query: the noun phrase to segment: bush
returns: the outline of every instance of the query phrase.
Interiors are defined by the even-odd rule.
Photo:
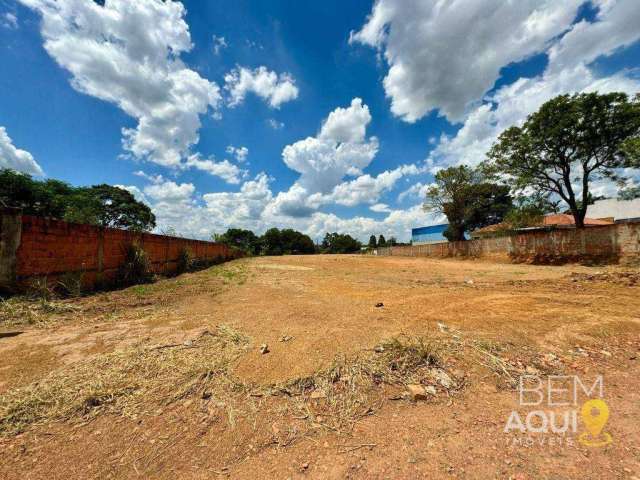
[[[193,254],[190,249],[185,247],[180,250],[177,262],[177,273],[179,274],[187,272],[193,269],[195,265],[194,264],[194,259]]]
[[[153,280],[153,276],[148,255],[140,245],[134,243],[129,245],[125,249],[125,259],[119,270],[117,280],[119,285],[126,286],[142,283],[147,283]]]
[[[82,295],[82,290],[84,274],[83,272],[70,272],[62,274],[58,279],[57,284],[57,290],[59,290],[62,295],[69,297],[78,297]]]

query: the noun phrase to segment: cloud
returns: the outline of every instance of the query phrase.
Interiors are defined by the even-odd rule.
[[[640,39],[640,11],[637,0],[593,0],[594,4],[599,7],[598,13],[594,22],[583,20],[576,24],[555,44],[549,49],[549,72],[554,73],[573,68],[580,64],[589,64],[601,56],[611,54],[621,48],[631,45]]]
[[[286,146],[282,152],[284,164],[301,175],[288,191],[279,193],[272,206],[274,214],[282,214],[297,217],[307,216],[322,203],[322,196],[330,193],[347,176],[361,175],[364,168],[368,166],[378,151],[378,142],[376,137],[366,138],[366,126],[372,121],[368,107],[358,98],[354,98],[348,108],[337,108],[327,116],[317,136],[307,138]],[[315,200],[311,198],[316,193]]]
[[[372,205],[369,207],[371,211],[379,213],[387,213],[391,212],[391,211],[390,207],[386,204],[382,203],[379,203]]]
[[[7,133],[5,127],[0,127],[0,168],[7,168],[31,175],[40,176],[44,175],[43,171],[30,152],[17,148],[13,145],[12,140]]]
[[[403,176],[412,175],[417,175],[424,171],[414,165],[404,165],[395,169],[386,171],[376,176],[372,176],[368,174],[362,175],[350,181],[344,182],[336,186],[330,194],[322,196],[316,200],[322,203],[335,203],[346,206],[355,206],[361,204],[372,204],[378,201],[382,194],[389,191],[394,188],[396,184]]]
[[[640,38],[640,32],[628,27],[640,23],[640,10],[629,6],[636,3],[628,0],[607,0],[605,9],[600,11],[594,23],[582,22],[575,24],[561,40],[550,48],[548,66],[543,74],[532,78],[521,78],[513,83],[501,88],[470,112],[461,129],[452,137],[443,136],[437,146],[428,157],[428,164],[438,167],[460,164],[476,165],[484,159],[486,154],[501,132],[512,125],[521,125],[528,115],[535,111],[545,102],[558,95],[566,93],[597,91],[601,93],[620,91],[633,95],[640,90],[640,81],[627,75],[624,71],[605,77],[599,77],[589,65],[596,58],[607,55]]]
[[[6,12],[0,16],[0,26],[10,29],[16,29],[18,26],[18,20],[16,14],[12,12]]]
[[[382,53],[389,68],[383,82],[386,94],[391,100],[391,113],[408,122],[414,122],[436,108],[452,122],[462,122],[468,109],[493,87],[503,66],[522,60],[533,54],[546,50],[550,41],[569,27],[584,0],[522,0],[507,2],[503,0],[461,0],[446,2],[415,0],[378,0],[361,31],[351,33],[350,42],[376,47]]]
[[[434,184],[425,184],[421,182],[418,182],[402,192],[398,196],[398,202],[402,202],[407,198],[424,200],[428,188]]]
[[[235,147],[232,145],[230,145],[225,148],[227,153],[234,156],[236,160],[240,163],[244,163],[247,159],[249,151],[248,148],[243,146],[239,147]]]
[[[225,37],[221,36],[216,36],[215,33],[212,37],[213,47],[212,47],[214,55],[218,56],[221,52],[224,49],[228,47],[228,45],[225,39]]]
[[[179,203],[185,202],[189,203],[193,194],[195,191],[195,186],[190,183],[177,184],[172,181],[165,181],[160,183],[150,185],[144,188],[143,192],[147,197],[156,202]]]
[[[241,169],[227,160],[219,161],[219,162],[212,159],[202,159],[201,155],[196,153],[189,156],[184,165],[185,168],[194,168],[208,173],[212,175],[220,177],[228,183],[233,184],[239,184],[241,178],[245,176],[247,172]]]
[[[284,123],[272,118],[268,118],[270,119],[267,119],[267,123],[272,129],[277,130],[283,129],[285,125]]]
[[[270,107],[278,109],[282,104],[297,98],[299,91],[292,76],[287,73],[278,74],[273,71],[269,71],[265,66],[261,66],[253,70],[243,67],[237,67],[225,75],[225,88],[229,93],[228,106],[234,107],[244,102],[247,93],[254,93],[268,103]]]
[[[135,128],[123,129],[123,146],[133,157],[148,160],[167,167],[178,167],[199,139],[200,115],[218,107],[221,99],[219,87],[185,66],[179,56],[192,48],[189,29],[184,19],[185,9],[181,3],[172,1],[138,0],[111,0],[100,6],[97,2],[80,0],[19,0],[42,15],[41,31],[45,49],[56,62],[72,74],[71,83],[77,91],[114,104],[139,122]]]

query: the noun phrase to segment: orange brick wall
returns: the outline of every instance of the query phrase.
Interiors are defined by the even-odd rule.
[[[107,282],[113,279],[124,259],[126,246],[137,242],[148,254],[154,273],[168,275],[176,272],[180,253],[185,248],[190,249],[195,261],[210,262],[226,260],[234,258],[233,252],[225,245],[209,242],[115,229],[76,224],[45,218],[23,215],[20,243],[16,253],[16,279],[18,284],[27,284],[31,279],[39,277],[55,278],[66,273],[82,273],[85,286],[91,288],[99,281]]]

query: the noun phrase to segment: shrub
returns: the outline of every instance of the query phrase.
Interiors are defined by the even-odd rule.
[[[195,265],[193,254],[189,248],[183,247],[180,252],[178,256],[177,265],[177,273],[179,274],[187,272],[193,269]]]
[[[125,286],[150,282],[153,278],[153,274],[151,270],[150,262],[147,254],[139,244],[134,243],[129,245],[125,248],[125,259],[119,270],[117,278],[118,284]]]
[[[57,285],[57,289],[62,295],[70,297],[77,297],[82,295],[82,289],[84,273],[82,272],[69,272],[63,274],[58,278]]]

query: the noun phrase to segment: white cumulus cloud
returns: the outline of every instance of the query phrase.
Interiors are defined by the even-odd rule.
[[[584,0],[521,0],[515,1],[493,0],[464,0],[442,1],[407,0],[378,0],[361,31],[351,33],[350,41],[372,46],[381,51],[388,66],[388,71],[383,81],[386,94],[391,99],[392,114],[412,123],[436,108],[451,121],[458,122],[463,120],[470,106],[492,88],[503,66],[522,60],[533,54],[546,50],[550,41],[569,27]]]
[[[42,169],[30,152],[15,147],[4,126],[0,128],[0,168],[7,168],[32,175],[39,176],[45,175]]]
[[[501,132],[512,125],[522,124],[528,115],[537,110],[543,103],[560,94],[580,92],[605,92],[622,91],[632,96],[640,91],[640,81],[623,71],[601,78],[589,65],[596,58],[607,55],[640,39],[640,30],[630,27],[640,24],[640,11],[635,0],[602,0],[606,8],[600,11],[595,22],[578,22],[549,50],[549,65],[543,74],[532,78],[522,78],[499,89],[482,104],[471,111],[460,130],[452,137],[443,136],[427,161],[436,168],[456,164],[467,164],[474,165],[484,160],[486,154]]]
[[[252,93],[258,96],[264,100],[273,108],[279,108],[282,104],[297,98],[299,91],[292,76],[287,73],[276,74],[278,73],[268,70],[265,66],[261,66],[253,70],[245,67],[237,67],[225,75],[225,88],[229,94],[228,105],[232,107],[239,105],[245,100],[247,93]]]
[[[179,55],[192,49],[189,29],[184,19],[185,9],[182,3],[169,0],[163,2],[155,0],[107,0],[102,7],[96,2],[84,0],[19,0],[42,15],[41,31],[45,49],[56,62],[71,73],[73,87],[80,92],[114,104],[139,122],[135,128],[123,129],[123,146],[133,157],[146,159],[164,166],[178,167],[190,148],[199,141],[200,116],[212,108],[217,108],[221,99],[219,87],[185,66]]]
[[[239,184],[242,177],[246,176],[246,171],[241,169],[227,160],[217,161],[213,159],[203,159],[200,154],[195,153],[189,156],[184,164],[184,168],[194,168],[208,173],[212,175],[220,177],[228,183],[233,184]]]
[[[234,145],[230,145],[226,147],[226,151],[228,154],[233,155],[236,160],[240,163],[244,163],[247,159],[249,152],[248,148],[243,146],[238,147],[232,146]]]

